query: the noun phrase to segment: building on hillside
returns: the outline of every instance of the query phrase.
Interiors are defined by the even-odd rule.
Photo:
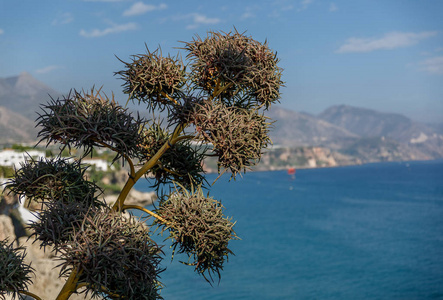
[[[20,168],[21,164],[25,162],[31,158],[38,160],[46,157],[45,152],[40,151],[36,150],[32,150],[25,152],[20,152],[9,149],[5,149],[5,150],[0,151],[0,166],[6,166],[11,167]]]
[[[108,171],[109,167],[108,163],[106,160],[100,159],[84,159],[80,162],[94,166],[97,171],[104,171],[104,172]]]

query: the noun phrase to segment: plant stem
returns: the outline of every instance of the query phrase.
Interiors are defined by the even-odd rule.
[[[171,147],[180,140],[187,139],[195,136],[188,135],[179,137],[179,133],[180,134],[188,124],[179,124],[175,129],[169,140],[158,150],[156,154],[137,171],[134,176],[132,176],[128,179],[112,209],[116,211],[121,211],[128,194],[137,181],[148,171],[155,166],[162,155]]]
[[[20,294],[22,294],[30,296],[37,300],[42,300],[40,297],[30,292],[26,291],[19,291]]]
[[[77,269],[77,267],[75,267],[71,272],[71,273],[68,279],[57,297],[56,300],[63,300],[67,299],[76,291],[77,287],[77,283],[80,277],[82,271]]]
[[[130,209],[137,209],[142,211],[154,217],[165,224],[166,226],[168,223],[169,222],[157,214],[143,207],[136,205],[124,205],[123,208],[123,210]]]

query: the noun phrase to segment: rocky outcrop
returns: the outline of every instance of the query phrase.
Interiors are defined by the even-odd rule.
[[[141,192],[133,189],[129,192],[128,196],[125,201],[125,204],[142,206],[142,207],[151,205],[157,200],[157,196],[155,192]],[[118,196],[119,195],[115,194],[113,195],[109,195],[104,197],[107,204],[111,205],[117,200]]]
[[[14,230],[14,228],[12,220],[9,216],[5,215],[0,215],[0,240],[4,240],[8,239],[11,242],[15,240],[16,238]]]

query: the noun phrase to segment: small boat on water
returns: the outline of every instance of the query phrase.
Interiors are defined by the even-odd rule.
[[[295,175],[296,171],[296,169],[291,167],[290,169],[289,167],[287,171],[288,175]]]

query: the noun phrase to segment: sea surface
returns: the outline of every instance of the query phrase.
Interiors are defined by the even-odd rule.
[[[161,281],[165,286],[161,293],[166,300],[181,299],[387,299],[443,299],[443,161],[434,161],[368,164],[359,166],[297,170],[294,178],[285,171],[259,172],[248,172],[234,182],[224,175],[211,189],[210,195],[221,201],[226,208],[225,214],[238,221],[234,228],[241,240],[232,241],[230,245],[236,255],[230,257],[224,268],[220,282],[216,281],[212,287],[189,266],[182,265],[177,257],[171,262],[168,244],[164,247],[166,255],[162,266],[168,269],[161,274]],[[148,183],[142,182],[137,184],[138,189],[148,191]],[[210,183],[215,179],[216,175],[209,175]]]

